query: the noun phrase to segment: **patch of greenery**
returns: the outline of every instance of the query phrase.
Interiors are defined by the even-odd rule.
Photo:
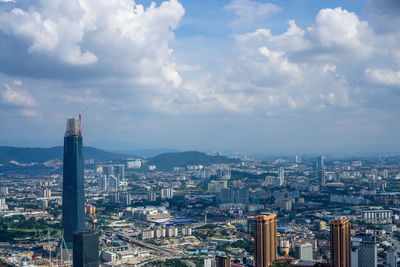
[[[254,252],[254,242],[252,242],[244,240],[239,240],[234,242],[230,245],[234,248],[241,248],[245,250],[250,254],[253,254]]]

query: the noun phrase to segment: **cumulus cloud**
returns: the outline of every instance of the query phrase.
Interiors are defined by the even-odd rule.
[[[32,95],[28,92],[20,89],[13,88],[7,84],[4,84],[4,89],[1,94],[2,94],[2,99],[4,103],[15,106],[30,107],[32,107],[36,105],[36,101]]]
[[[179,91],[167,102],[171,111],[176,112],[181,109],[186,111],[190,105],[199,107],[192,110],[225,110],[229,112],[244,113],[278,114],[283,111],[300,110],[308,112],[321,111],[329,109],[342,109],[355,108],[364,100],[360,100],[360,87],[365,81],[359,76],[358,72],[362,71],[366,59],[373,60],[381,54],[382,40],[378,38],[369,24],[361,19],[356,14],[340,8],[322,9],[315,18],[315,23],[304,29],[297,26],[295,20],[290,20],[286,31],[281,34],[273,35],[269,29],[258,29],[252,32],[234,36],[235,44],[232,52],[235,56],[228,59],[221,67],[224,71],[214,75],[210,74],[206,79],[202,78],[202,82],[192,80],[189,86],[185,85],[185,91]],[[163,105],[163,110],[169,109]],[[184,103],[191,103],[187,107]]]
[[[270,3],[262,3],[250,0],[234,0],[224,7],[227,10],[232,11],[238,16],[238,20],[235,22],[248,21],[253,20],[258,17],[262,17],[267,16],[280,10],[280,8],[278,5]]]
[[[352,51],[358,51],[365,54],[369,53],[371,49],[368,45],[368,38],[370,38],[372,33],[367,22],[365,21],[360,21],[356,14],[338,7],[334,9],[322,9],[318,14],[316,18],[316,24],[308,29],[311,38],[318,41],[318,44],[322,46],[322,47],[338,49],[348,49]]]
[[[156,79],[161,75],[173,86],[178,86],[178,73],[170,66],[175,66],[175,60],[169,47],[169,41],[174,38],[173,30],[177,28],[185,11],[182,5],[176,0],[165,1],[158,6],[154,3],[147,7],[136,3],[132,0],[106,1],[84,0],[80,1],[42,0],[31,2],[29,6],[16,3],[14,8],[9,11],[0,11],[0,29],[5,35],[4,42],[11,40],[8,36],[23,40],[28,44],[28,53],[40,56],[40,60],[45,62],[52,70],[43,70],[42,76],[52,75],[54,67],[60,71],[66,70],[64,66],[78,66],[80,72],[89,76],[95,73],[105,76],[123,76],[136,77],[140,80],[147,79]],[[24,70],[20,67],[20,72],[33,72],[30,70]],[[25,66],[24,62],[20,62],[20,66]],[[15,60],[26,60],[17,58]]]
[[[387,86],[400,86],[400,71],[397,72],[390,69],[375,69],[367,68],[364,73],[370,80],[378,84],[379,84]]]

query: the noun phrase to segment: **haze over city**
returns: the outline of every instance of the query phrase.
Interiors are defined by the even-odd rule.
[[[146,1],[63,1],[45,0],[37,1],[1,0],[0,6],[0,140],[2,145],[32,146],[52,146],[61,144],[65,118],[83,114],[87,145],[114,150],[141,148],[168,148],[181,150],[220,151],[249,151],[257,153],[287,152],[396,152],[400,147],[398,116],[400,112],[400,4],[397,0],[315,1],[262,1],[244,0],[222,1]]]
[[[196,0],[0,0],[0,267],[383,267],[400,267],[400,238],[400,0]]]

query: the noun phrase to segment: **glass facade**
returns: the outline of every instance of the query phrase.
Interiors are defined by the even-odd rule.
[[[73,267],[99,267],[99,237],[98,233],[92,230],[84,230],[73,233]]]
[[[85,228],[84,197],[83,161],[83,153],[82,136],[78,135],[69,135],[67,131],[64,140],[64,154],[63,177],[63,193],[62,222],[64,237],[66,243],[73,243],[73,234],[74,232]]]

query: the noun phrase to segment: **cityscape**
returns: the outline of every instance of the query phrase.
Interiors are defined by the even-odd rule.
[[[166,153],[148,159],[110,152],[112,159],[100,160],[84,157],[82,126],[80,117],[67,119],[63,151],[63,162],[55,158],[41,163],[36,162],[22,163],[14,161],[1,165],[1,253],[0,260],[4,266],[226,266],[397,266],[400,243],[400,234],[397,227],[400,223],[400,155],[356,158],[297,155],[270,161],[225,156],[220,153],[213,155],[193,151]],[[97,150],[98,154],[108,152]]]
[[[0,267],[360,267],[400,267],[400,0],[204,0],[200,1],[186,0],[0,0]]]

